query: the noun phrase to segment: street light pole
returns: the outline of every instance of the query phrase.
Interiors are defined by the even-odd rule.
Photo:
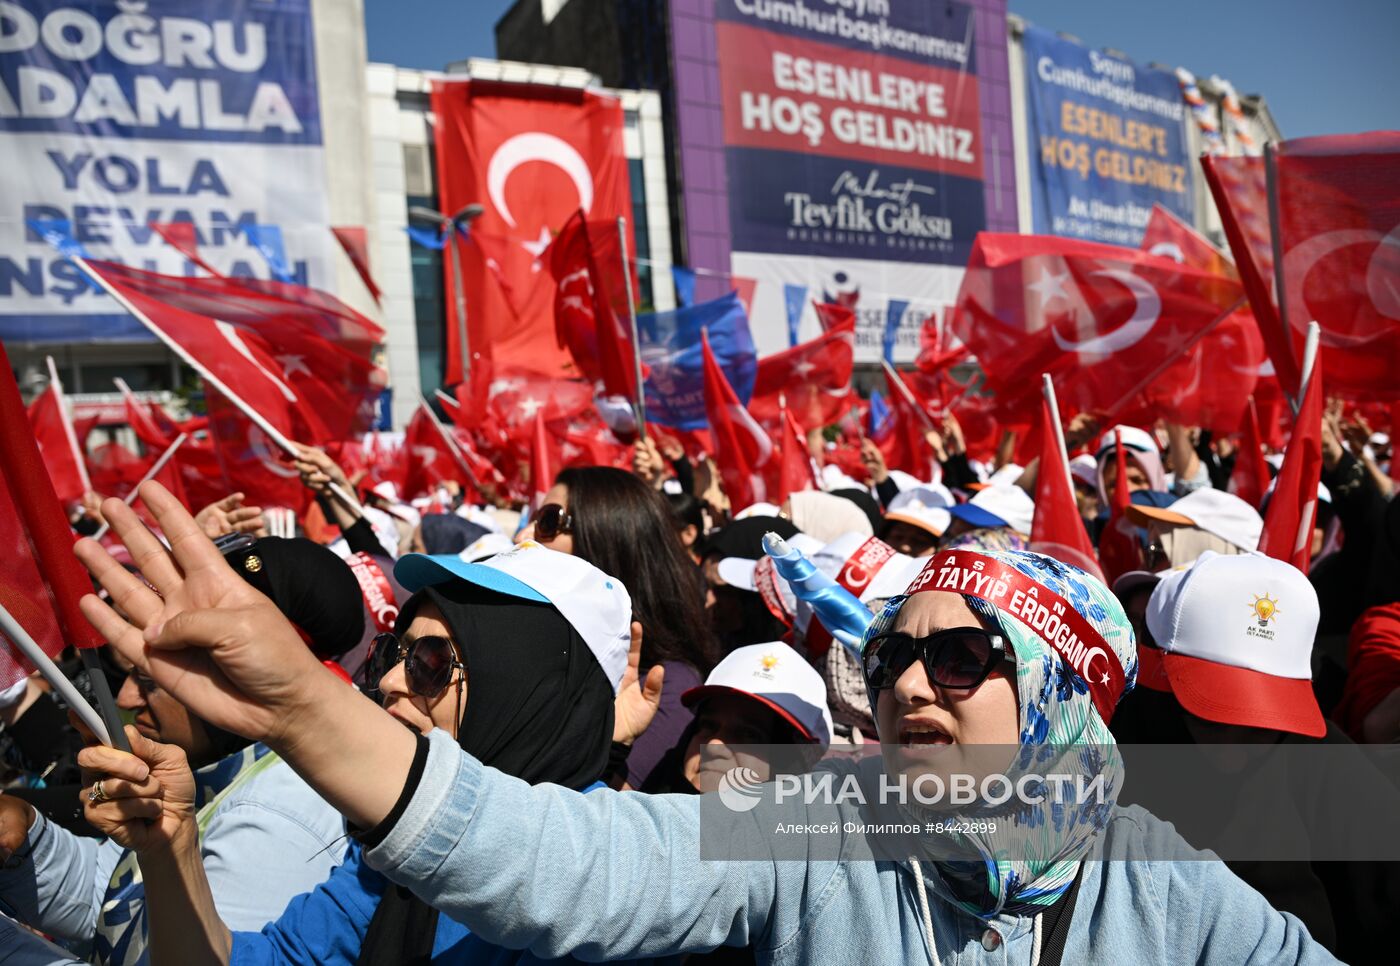
[[[457,339],[463,380],[465,381],[470,366],[469,343],[467,331],[466,301],[458,243],[460,229],[469,229],[470,223],[485,213],[481,204],[472,203],[465,206],[449,218],[434,210],[417,206],[410,207],[409,216],[431,222],[449,233],[451,240],[450,254],[455,294]]]

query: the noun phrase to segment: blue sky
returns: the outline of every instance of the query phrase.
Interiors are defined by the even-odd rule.
[[[1117,48],[1137,62],[1185,66],[1200,75],[1220,74],[1243,93],[1264,93],[1285,137],[1400,128],[1400,60],[1393,48],[1400,35],[1400,0],[1123,0],[1010,0],[1010,10],[1041,26],[1072,34],[1089,46]],[[494,23],[511,4],[508,0],[365,0],[370,60],[435,70],[454,60],[472,56],[494,57]]]

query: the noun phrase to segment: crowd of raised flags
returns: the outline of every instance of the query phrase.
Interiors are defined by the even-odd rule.
[[[227,278],[210,271],[181,225],[151,226],[206,273],[175,278],[65,252],[202,379],[198,416],[140,399],[118,380],[134,450],[71,413],[52,360],[46,386],[25,406],[7,360],[0,377],[0,535],[5,551],[0,707],[11,745],[7,781],[30,791],[77,781],[76,741],[35,726],[72,671],[67,649],[80,648],[90,681],[105,660],[117,702],[95,682],[80,731],[124,746],[116,705],[147,724],[132,743],[151,776],[182,780],[149,713],[166,681],[122,628],[162,633],[152,614],[204,577],[250,608],[270,598],[319,658],[411,726],[452,730],[463,752],[523,779],[592,791],[598,782],[656,792],[713,791],[718,779],[707,741],[818,745],[885,738],[877,657],[906,597],[957,570],[957,552],[1072,601],[1109,668],[1100,681],[1048,636],[1037,644],[1093,703],[1091,724],[1121,740],[1166,740],[1131,685],[1174,696],[1175,716],[1317,740],[1400,741],[1400,521],[1390,464],[1400,372],[1400,134],[1289,141],[1261,157],[1203,159],[1230,251],[1156,208],[1138,250],[1046,236],[979,234],[954,306],[924,323],[918,362],[903,371],[889,363],[890,338],[909,307],[889,303],[883,387],[864,397],[853,388],[856,317],[850,305],[816,304],[821,334],[796,342],[806,289],[787,287],[790,348],[759,358],[740,292],[663,313],[637,312],[635,266],[620,226],[573,216],[539,257],[553,281],[556,337],[574,369],[571,379],[497,362],[479,345],[463,380],[419,401],[402,433],[370,429],[383,381],[381,326],[330,295],[291,282]],[[226,876],[257,876],[255,855],[223,866],[202,855],[217,909],[193,916],[249,962],[369,961],[413,935],[411,962],[485,962],[513,935],[499,911],[397,878],[373,836],[300,875],[279,867],[270,895],[235,914],[218,903]],[[533,770],[488,723],[439,700],[461,670],[478,710],[478,686],[518,687],[526,664],[493,663],[467,631],[509,633],[477,594],[506,594],[527,626],[583,643],[611,679],[611,694],[560,668],[571,717],[552,743],[536,723],[511,733],[534,756],[568,739],[583,758]],[[150,842],[101,810],[116,795],[85,775],[87,818],[118,841],[95,859],[54,831],[105,906],[77,925],[20,902],[5,911],[66,944],[15,962],[164,961],[130,863]],[[1297,916],[1261,925],[1267,961],[1318,961],[1380,939],[1378,917],[1348,909],[1346,889],[1300,871],[1284,884],[1236,868],[1272,904]],[[185,711],[214,737],[183,748],[199,772],[234,761],[197,796],[202,834],[255,849],[277,843],[208,826],[232,789],[250,796],[284,749],[175,688]],[[1067,863],[1032,861],[989,886],[996,910],[937,896],[935,905],[982,918],[982,952],[1021,935],[995,931],[1005,910],[1073,916],[1080,850]],[[0,897],[53,888],[60,858],[33,858],[44,822],[94,834],[68,809],[37,795],[0,825]],[[540,949],[613,959],[739,944],[769,958],[773,936],[695,931],[650,945],[599,925],[610,939],[540,940]],[[306,759],[286,754],[308,809],[357,820],[359,804]],[[1259,628],[1283,613],[1287,630],[1203,639],[1213,602],[1249,590]],[[690,644],[650,661],[645,642],[661,635],[652,584],[684,594]],[[334,231],[375,297],[363,231]],[[1021,742],[1043,742],[1069,719],[1027,717],[1022,702]],[[929,954],[962,946],[936,935],[918,863],[914,863]],[[404,796],[447,754],[420,743]],[[72,549],[81,534],[80,556],[119,612],[78,603],[94,586]],[[296,903],[326,875],[336,915]],[[397,686],[406,701],[428,699],[425,724],[393,704]],[[1273,909],[1224,899],[1255,928]],[[428,907],[443,893],[455,925],[442,927]],[[200,665],[253,697],[258,683]],[[366,617],[347,631],[333,619],[344,608]],[[930,679],[953,674],[924,649]],[[416,815],[405,797],[384,823]],[[118,767],[89,748],[82,764]],[[248,599],[228,563],[260,596]]]

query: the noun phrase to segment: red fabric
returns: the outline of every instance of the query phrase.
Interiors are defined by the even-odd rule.
[[[0,570],[0,602],[46,653],[56,657],[66,642],[85,647],[99,645],[102,641],[77,609],[80,598],[92,590],[91,582],[71,551],[74,538],[29,426],[8,356],[0,344],[0,437],[6,441],[0,456],[0,548],[5,564]],[[32,669],[0,634],[0,686],[12,685]]]
[[[1296,392],[1300,379],[1298,362],[1302,351],[1283,330],[1273,298],[1274,267],[1265,168],[1263,158],[1210,156],[1201,159],[1206,179],[1214,198],[1239,276],[1258,324],[1260,333],[1281,385],[1291,394]]]
[[[818,428],[835,423],[850,406],[849,388],[853,364],[855,332],[855,321],[852,312],[833,306],[818,306],[819,315],[826,309],[840,314],[820,336],[759,360],[749,410],[763,425],[774,426],[780,424],[783,405],[804,429]]]
[[[757,502],[768,501],[768,496],[764,476],[774,455],[772,442],[751,414],[743,407],[710,349],[707,336],[702,335],[705,404],[712,440],[711,454],[718,466],[724,491],[735,513]]]
[[[108,496],[123,498],[137,485],[154,462],[154,458],[145,459],[120,444],[109,442],[95,447],[88,455],[88,468],[95,492]]]
[[[636,371],[626,296],[624,271],[616,224],[589,222],[579,210],[563,227],[549,249],[548,265],[555,282],[554,316],[558,343],[569,351],[579,373],[591,382],[602,381],[605,394],[636,399]]]
[[[468,481],[457,462],[447,441],[427,409],[426,404],[421,404],[405,429],[403,456],[406,469],[401,492],[405,501],[431,493],[442,483],[450,479],[464,486]]]
[[[1301,345],[1310,319],[1321,326],[1319,354],[1328,380],[1328,393],[1367,398],[1400,399],[1400,283],[1400,158],[1400,131],[1308,138],[1283,142],[1277,154],[1278,232],[1284,263],[1282,305],[1296,345]]]
[[[1291,563],[1303,573],[1308,574],[1322,465],[1321,428],[1323,413],[1321,363],[1319,359],[1309,380],[1268,508],[1258,547],[1260,553]]]
[[[731,284],[742,305],[746,316],[752,316],[752,305],[757,283],[756,279],[731,275]]]
[[[28,410],[28,421],[56,493],[64,505],[80,502],[91,487],[85,476],[85,466],[75,448],[76,438],[63,407],[61,391],[57,385],[51,383],[31,404]]]
[[[1127,476],[1126,451],[1121,442],[1121,433],[1115,429],[1116,466],[1117,471],[1114,490],[1110,503],[1110,517],[1100,537],[1098,548],[1101,567],[1106,583],[1110,586],[1122,574],[1143,568],[1142,551],[1136,528],[1127,515],[1127,509],[1131,502]]]
[[[898,379],[886,369],[887,400],[890,410],[890,430],[880,439],[875,439],[889,468],[902,470],[921,480],[934,481],[939,473],[933,451],[926,440],[926,434],[933,421],[933,403],[920,397],[913,388],[912,381],[903,373],[897,373]]]
[[[1364,741],[1362,726],[1366,717],[1381,700],[1400,687],[1400,603],[1392,603],[1365,610],[1351,629],[1347,666],[1348,672],[1342,697],[1331,715],[1355,741]]]
[[[1229,491],[1256,508],[1260,506],[1271,478],[1268,465],[1265,458],[1256,405],[1251,397],[1245,412],[1236,460],[1229,482]]]
[[[1008,422],[1032,423],[1041,373],[1053,375],[1063,405],[1077,411],[1110,411],[1134,394],[1162,367],[1213,326],[1242,293],[1239,284],[1168,260],[1110,245],[1046,236],[983,233],[978,234],[950,321],[952,332],[971,349],[982,365],[999,414]]]
[[[221,393],[206,384],[205,394],[215,455],[225,483],[225,493],[244,492],[246,505],[289,508],[300,514],[311,495],[301,484],[298,472],[287,460],[282,451],[265,433]]]
[[[216,270],[199,255],[197,232],[193,222],[182,221],[178,222],[160,223],[152,222],[147,225],[170,245],[182,254],[191,262],[216,277],[222,274]]]
[[[1074,487],[1065,458],[1060,449],[1057,414],[1053,413],[1046,399],[1042,403],[1040,460],[1035,493],[1035,508],[1031,532],[1030,549],[1076,566],[1100,580],[1105,580],[1095,551],[1077,506]]]
[[[124,391],[123,398],[126,420],[138,439],[147,447],[162,448],[173,438],[153,419],[150,409],[133,395]]]
[[[589,409],[593,402],[593,388],[585,381],[542,376],[530,370],[503,368],[488,363],[473,370],[470,383],[455,390],[460,407],[453,418],[466,428],[480,428],[487,435],[500,442],[510,440],[524,444],[529,440],[535,414],[540,411],[548,422],[573,420]]]
[[[160,275],[97,260],[88,264],[127,299],[162,338],[174,343],[280,431],[299,441],[326,445],[367,429],[384,376],[371,360],[371,350],[385,338],[383,329],[326,294],[298,286],[237,279],[186,278]]]
[[[367,231],[363,226],[332,227],[331,231],[356,270],[359,276],[376,304],[381,304],[381,291],[374,280],[370,268]]]
[[[547,429],[543,416],[538,413],[534,416],[531,440],[530,459],[530,477],[531,507],[537,510],[544,502],[544,497],[553,484],[557,468],[561,462],[557,446]]]
[[[581,207],[593,219],[609,223],[632,212],[623,136],[624,117],[619,100],[590,92],[552,87],[438,79],[432,84],[431,105],[436,118],[436,145],[441,211],[450,216],[471,202],[486,207],[471,229],[502,241],[487,254],[483,247],[451,239],[458,247],[466,297],[468,337],[475,367],[478,355],[502,368],[513,367],[554,376],[568,374],[568,356],[555,340],[553,311],[554,289],[539,259],[550,237]],[[448,309],[446,384],[462,383],[465,373],[459,354],[455,284],[449,251],[444,259],[445,303]]]
[[[1154,204],[1139,249],[1151,255],[1170,258],[1175,261],[1198,268],[1209,273],[1238,279],[1238,273],[1232,260],[1192,227],[1159,204]]]
[[[779,459],[772,461],[769,486],[770,501],[780,505],[791,494],[799,491],[820,489],[804,431],[789,411],[783,411],[783,428],[778,441]]]

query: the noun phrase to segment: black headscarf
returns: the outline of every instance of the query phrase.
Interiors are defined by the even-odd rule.
[[[595,782],[606,768],[612,735],[614,694],[605,673],[579,634],[552,605],[521,600],[458,580],[415,593],[401,612],[395,629],[402,635],[425,600],[438,606],[467,667],[467,699],[459,730],[459,746],[484,764],[533,784],[552,783],[580,790]],[[390,885],[369,926],[358,960],[361,966],[391,962],[415,966],[430,963],[438,913],[404,887]]]
[[[446,514],[426,514],[421,521],[421,538],[427,554],[458,554],[490,531],[455,514],[450,513]]]
[[[263,537],[249,548],[229,557],[230,564],[247,582],[273,600],[280,611],[309,637],[312,650],[321,659],[334,658],[354,648],[361,641],[365,625],[364,604],[357,580],[343,561],[327,548],[305,538]]]

